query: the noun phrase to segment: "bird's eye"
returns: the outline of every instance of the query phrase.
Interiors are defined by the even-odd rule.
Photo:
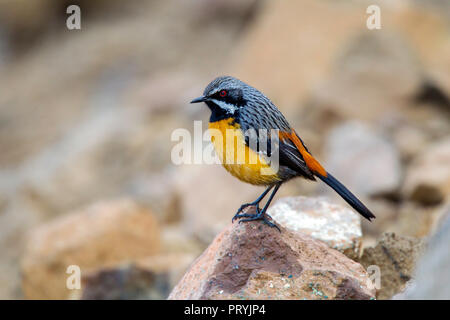
[[[221,90],[219,94],[221,96],[219,97],[223,97],[227,96],[227,91],[225,90]]]

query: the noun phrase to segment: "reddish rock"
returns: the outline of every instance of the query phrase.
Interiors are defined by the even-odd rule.
[[[82,291],[78,296],[72,297],[87,300],[137,300],[146,299],[144,300],[164,299],[169,292],[170,287],[169,282],[168,275],[164,273],[156,273],[146,269],[138,267],[133,264],[130,265],[120,266],[113,268],[106,268],[89,274],[83,278]]]
[[[374,297],[375,293],[367,274],[363,267],[336,250],[329,248],[326,244],[307,235],[281,227],[281,232],[274,228],[269,227],[258,221],[246,223],[233,223],[220,233],[206,250],[193,264],[171,293],[168,299],[369,299]]]
[[[155,217],[147,210],[128,200],[117,200],[108,202],[98,203],[78,212],[73,212],[35,229],[31,233],[22,260],[22,286],[25,297],[31,299],[64,299],[69,297],[73,294],[73,290],[69,290],[65,284],[69,274],[66,273],[68,266],[75,265],[79,267],[82,276],[86,273],[119,264],[133,261],[157,254],[160,250],[160,231]]]

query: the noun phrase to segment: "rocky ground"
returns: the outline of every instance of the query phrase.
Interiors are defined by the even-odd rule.
[[[443,245],[450,205],[450,8],[445,1],[408,0],[399,2],[359,0],[346,3],[326,0],[282,1],[232,0],[170,1],[79,1],[82,11],[82,30],[68,31],[65,27],[67,1],[0,1],[0,282],[0,298],[139,298],[263,298],[337,299],[343,298],[450,297],[424,276],[430,269],[442,279],[448,279],[448,251]],[[213,77],[229,73],[259,88],[275,102],[322,164],[360,197],[377,216],[374,222],[361,221],[351,209],[324,185],[296,179],[283,186],[269,211],[282,230],[281,234],[258,223],[243,225],[229,223],[239,205],[254,199],[263,190],[237,182],[218,165],[174,165],[171,161],[171,134],[176,127],[193,131],[193,120],[208,120],[206,108],[187,104]],[[370,31],[366,28],[366,6],[378,3],[382,10],[382,30]],[[80,265],[82,272],[82,290],[68,290],[65,284],[67,265]],[[374,292],[366,281],[374,264],[381,270],[381,287]],[[191,276],[199,279],[194,283],[186,283]]]

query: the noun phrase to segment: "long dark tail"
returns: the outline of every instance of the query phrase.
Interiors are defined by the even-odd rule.
[[[364,217],[370,221],[375,218],[375,217],[368,208],[349,191],[346,187],[330,174],[327,171],[327,176],[325,177],[317,173],[315,175],[333,189],[349,204],[359,213]]]

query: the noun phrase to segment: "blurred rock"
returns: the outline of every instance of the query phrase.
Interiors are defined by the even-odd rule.
[[[52,6],[52,2],[48,0],[42,0],[30,2],[23,0],[12,1],[6,0],[2,0],[0,3],[0,20],[2,23],[2,28],[6,29],[10,39],[9,40],[17,49],[26,45],[26,41],[33,42],[33,37],[38,37],[40,32],[41,33],[49,29],[47,23],[51,21],[53,22],[57,15],[55,5]]]
[[[422,238],[428,236],[433,230],[435,226],[436,220],[438,217],[439,208],[433,207],[424,207],[414,203],[406,202],[399,207],[396,221],[386,227],[384,230],[388,232],[394,232],[401,235]]]
[[[146,299],[144,300],[166,299],[171,290],[181,278],[184,274],[189,266],[195,258],[193,254],[177,253],[175,254],[159,254],[137,260],[132,263],[121,263],[116,266],[96,269],[83,276],[81,290],[74,290],[70,297],[72,299],[112,300],[127,300]]]
[[[162,252],[171,253],[175,253],[192,254],[197,256],[205,249],[207,245],[190,232],[181,224],[177,224],[175,225],[164,225],[162,229],[161,242]]]
[[[252,17],[256,10],[260,1],[256,0],[204,0],[196,1],[192,3],[188,0],[187,1],[193,8],[197,18],[217,20],[228,18],[226,19],[235,19],[239,22],[245,24]]]
[[[169,172],[165,171],[144,177],[140,177],[133,179],[127,188],[130,192],[133,198],[151,209],[157,216],[160,222],[167,225],[180,223],[182,219],[181,200],[181,195],[175,190],[173,177],[176,171],[172,170]]]
[[[402,171],[401,164],[398,152],[388,139],[370,128],[370,127],[358,122],[345,123],[331,131],[328,136],[325,147],[325,151],[326,157],[324,161],[328,171],[332,174],[351,190],[354,190],[357,194],[366,196],[383,195],[391,195],[397,193],[400,186],[400,182],[402,177]]]
[[[132,261],[158,253],[160,249],[159,228],[153,215],[148,211],[127,200],[120,200],[109,202],[99,203],[80,211],[71,213],[33,230],[30,234],[22,261],[23,282],[22,284],[25,297],[31,299],[66,299],[70,293],[66,286],[67,276],[66,271],[69,265],[76,265],[80,267],[82,274],[91,270],[115,265],[120,262]]]
[[[87,300],[138,300],[143,299],[160,300],[166,298],[170,291],[168,279],[166,274],[157,274],[145,269],[131,265],[125,267],[104,269],[88,275],[83,278],[82,285],[82,292],[79,298]]]
[[[271,228],[259,222],[240,223],[234,222],[218,235],[210,246],[193,264],[171,293],[168,299],[371,299],[375,293],[374,289],[369,288],[371,282],[362,266],[321,242],[301,233],[281,227],[281,233],[275,228]]]
[[[405,180],[404,187],[404,192],[406,196],[412,200],[424,205],[435,205],[443,202],[450,194],[450,137],[447,137],[427,147],[408,169]]]
[[[416,263],[423,251],[424,247],[424,242],[418,238],[399,236],[393,233],[385,233],[379,238],[375,247],[365,248],[362,257],[358,260],[366,269],[370,266],[377,266],[380,268],[381,286],[377,293],[377,299],[389,299],[395,294],[403,290],[407,282],[411,280]]]
[[[439,299],[446,300],[450,299],[450,287],[446,284],[450,283],[450,253],[448,247],[450,240],[450,210],[448,210],[446,218],[439,230],[427,243],[427,248],[417,264],[414,277],[415,278],[414,285],[405,292],[401,297],[396,297],[409,300],[414,299]]]
[[[333,204],[325,199],[319,198],[295,197],[289,197],[280,199],[268,209],[268,213],[277,223],[286,228],[293,231],[308,235],[324,242],[330,247],[343,253],[347,256],[352,259],[359,257],[361,246],[361,240],[362,236],[360,219],[357,213],[348,208],[338,205]]]
[[[389,199],[382,198],[364,199],[364,204],[375,214],[376,218],[370,222],[362,218],[362,233],[364,238],[369,237],[379,237],[383,232],[388,231],[392,231],[391,228],[393,224],[397,221],[402,204],[396,202]]]
[[[302,1],[288,0],[286,1],[268,1],[263,4],[260,13],[241,40],[235,51],[236,60],[232,65],[235,75],[258,88],[274,101],[285,112],[289,109],[297,108],[299,103],[327,77],[333,62],[346,40],[361,23],[361,12],[357,7],[343,6],[340,3],[310,0]]]
[[[275,2],[265,2],[257,18],[241,41],[236,51],[236,62],[234,66],[237,76],[259,87],[280,106],[287,108],[294,107],[312,93],[326,104],[324,100],[331,102],[339,111],[351,116],[364,119],[373,118],[402,104],[398,99],[405,99],[416,90],[421,83],[423,75],[430,77],[445,91],[450,92],[450,78],[447,71],[450,61],[450,47],[447,40],[450,31],[445,16],[441,14],[443,10],[433,10],[414,1],[404,1],[400,4],[378,0],[370,2],[383,8],[382,29],[374,32],[366,28],[366,20],[363,16],[368,4],[364,2],[355,2],[349,5],[347,3],[309,0],[303,1],[288,0]]]
[[[182,277],[185,273],[190,265],[195,259],[199,254],[195,254],[184,252],[186,253],[179,252],[181,253],[163,253],[149,257],[137,260],[135,264],[138,267],[152,272],[156,274],[163,274],[167,276],[167,280],[170,290],[180,281]],[[164,299],[168,297],[169,292],[168,291],[164,298]]]
[[[417,156],[421,154],[424,149],[426,148],[430,140],[427,133],[422,130],[418,128],[407,124],[401,123],[395,123],[395,129],[393,133],[393,140],[399,151],[402,156],[402,158],[405,162],[409,162]]]
[[[49,0],[23,1],[0,0],[0,65],[0,190],[0,195],[5,195],[6,206],[0,217],[0,298],[21,298],[19,275],[19,259],[23,252],[25,234],[28,230],[57,216],[101,199],[131,196],[145,204],[151,201],[151,208],[164,223],[176,223],[180,217],[178,193],[162,191],[172,189],[171,183],[150,187],[144,180],[148,178],[150,182],[166,178],[165,169],[170,162],[170,135],[174,128],[188,127],[193,119],[199,119],[199,110],[188,104],[211,78],[224,71],[224,61],[229,60],[229,53],[243,27],[250,18],[253,10],[251,1],[217,1],[210,19],[199,19],[199,9],[207,11],[213,8],[199,2],[171,0],[145,1],[81,1],[82,17],[82,31],[68,31],[65,25],[67,16],[65,10],[70,3],[66,0],[55,3]]]
[[[344,50],[335,62],[335,67],[330,77],[314,94],[318,104],[332,105],[337,110],[346,117],[367,120],[374,120],[394,112],[399,112],[406,108],[406,99],[413,96],[420,86],[422,79],[420,69],[414,57],[414,53],[403,38],[391,32],[371,32],[363,31],[353,38],[349,38]]]

